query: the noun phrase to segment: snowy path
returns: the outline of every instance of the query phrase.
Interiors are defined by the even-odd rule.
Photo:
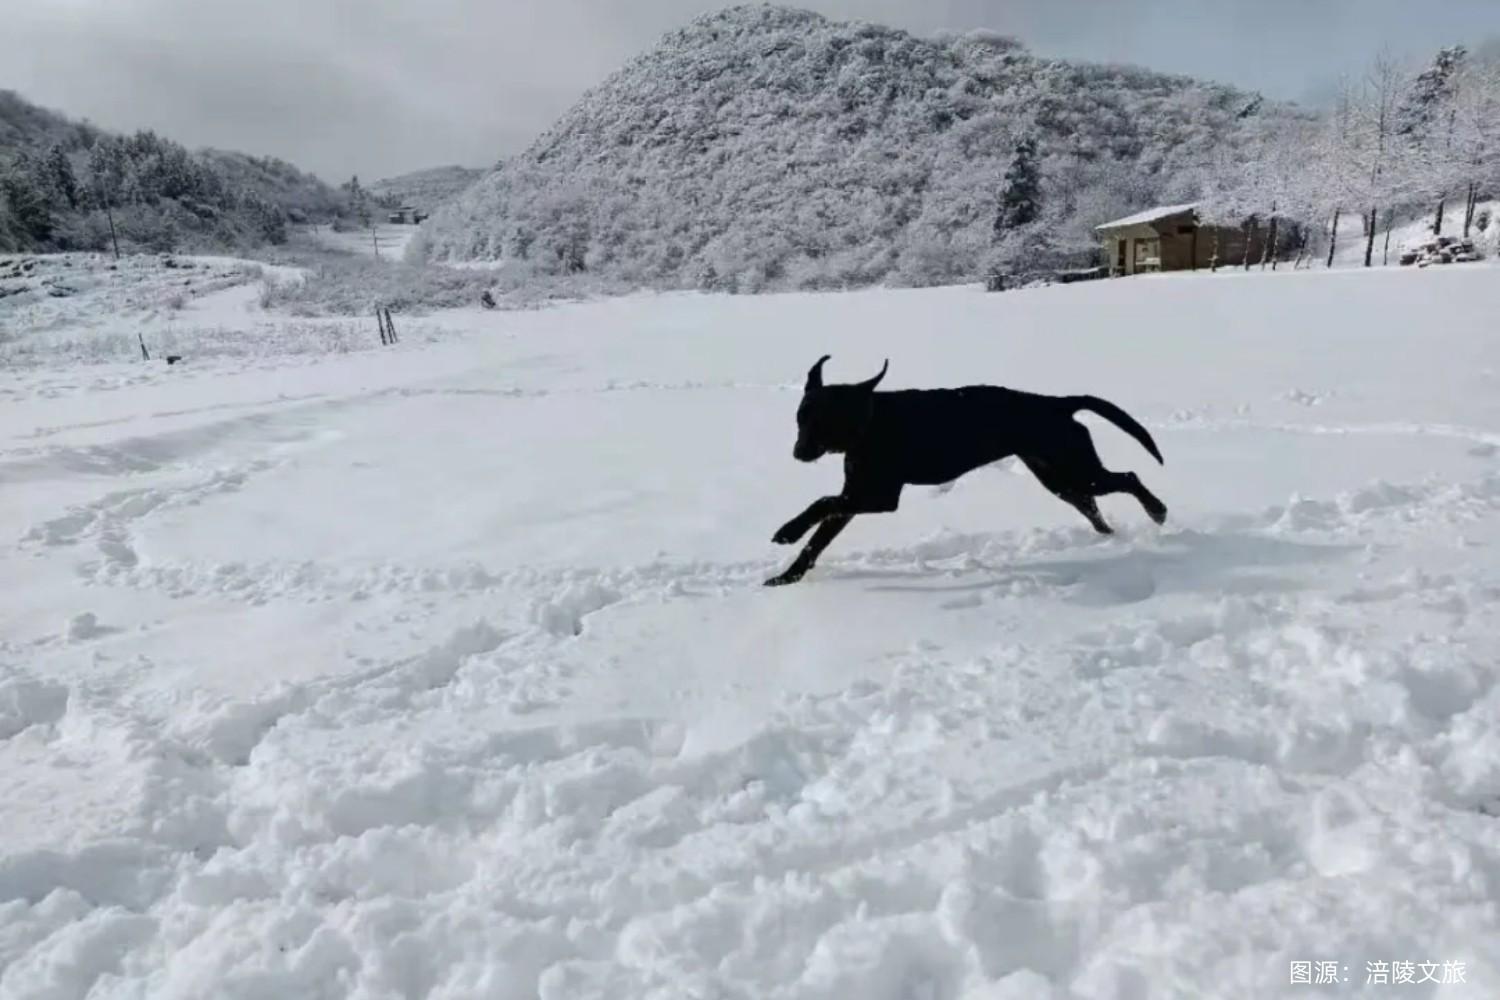
[[[968,289],[753,298],[647,296],[528,313],[437,316],[450,339],[326,358],[226,359],[174,371],[108,364],[0,374],[0,629],[0,997],[798,997],[819,998],[1492,997],[1500,990],[1500,345],[1492,338],[1496,271],[1454,267],[1440,272],[1158,278],[989,296]],[[1113,398],[1152,428],[1168,460],[1161,469],[1115,429],[1093,423],[1107,465],[1137,469],[1173,509],[1163,530],[1118,497],[1102,504],[1120,534],[1103,540],[1010,464],[978,471],[949,490],[910,489],[899,514],[857,521],[805,585],[768,592],[758,583],[792,554],[766,542],[776,524],[839,481],[836,467],[791,461],[792,415],[803,370],[828,351],[830,379],[862,378],[891,356],[890,387],[983,381]],[[1368,962],[1462,963],[1464,983],[1366,987]],[[1293,960],[1341,962],[1347,984],[1291,986]]]

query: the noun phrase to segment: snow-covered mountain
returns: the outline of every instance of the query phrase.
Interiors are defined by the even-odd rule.
[[[518,259],[543,270],[597,270],[657,285],[833,287],[883,280],[929,283],[974,276],[989,253],[1000,182],[1019,137],[1034,134],[1041,155],[1046,201],[1033,233],[1063,256],[1091,249],[1090,226],[1145,203],[1192,195],[1198,169],[1302,114],[1233,88],[1130,67],[1089,65],[1035,56],[1013,39],[988,33],[926,38],[872,24],[832,21],[814,13],[772,6],[744,6],[702,16],[632,61],[588,94],[532,146],[437,213],[413,249],[437,259]]]
[[[429,168],[375,181],[369,185],[369,192],[379,199],[429,210],[455,197],[485,174],[484,170],[454,165]]]

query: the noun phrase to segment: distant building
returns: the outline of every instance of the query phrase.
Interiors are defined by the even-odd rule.
[[[1259,224],[1242,227],[1203,224],[1199,221],[1195,203],[1153,208],[1094,227],[1102,244],[1110,275],[1115,276],[1158,271],[1195,270],[1202,267],[1243,265],[1248,257],[1252,262],[1260,259],[1265,249],[1266,232]]]
[[[428,218],[428,213],[411,206],[402,206],[388,213],[388,222],[392,224],[417,224]]]

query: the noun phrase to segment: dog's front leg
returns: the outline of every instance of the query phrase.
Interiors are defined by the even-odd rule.
[[[819,556],[852,519],[852,514],[834,514],[822,520],[812,537],[787,570],[765,582],[765,586],[780,586],[797,582],[811,569]]]
[[[837,509],[840,502],[840,497],[823,497],[809,505],[806,509],[780,527],[771,538],[775,544],[792,544],[798,541],[817,524],[833,514]]]
[[[816,523],[818,529],[787,570],[766,582],[767,586],[777,586],[798,581],[811,569],[819,556],[856,515],[890,512],[897,510],[902,487],[899,481],[876,480],[872,482],[867,479],[863,482],[847,483],[841,495],[819,499],[781,528],[774,537],[777,542],[793,542]]]

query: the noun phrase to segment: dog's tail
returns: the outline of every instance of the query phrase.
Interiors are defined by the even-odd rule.
[[[1132,417],[1116,405],[1097,397],[1084,395],[1069,397],[1064,401],[1071,407],[1071,412],[1089,411],[1113,423],[1138,441],[1160,464],[1164,464],[1164,460],[1149,432]]]

